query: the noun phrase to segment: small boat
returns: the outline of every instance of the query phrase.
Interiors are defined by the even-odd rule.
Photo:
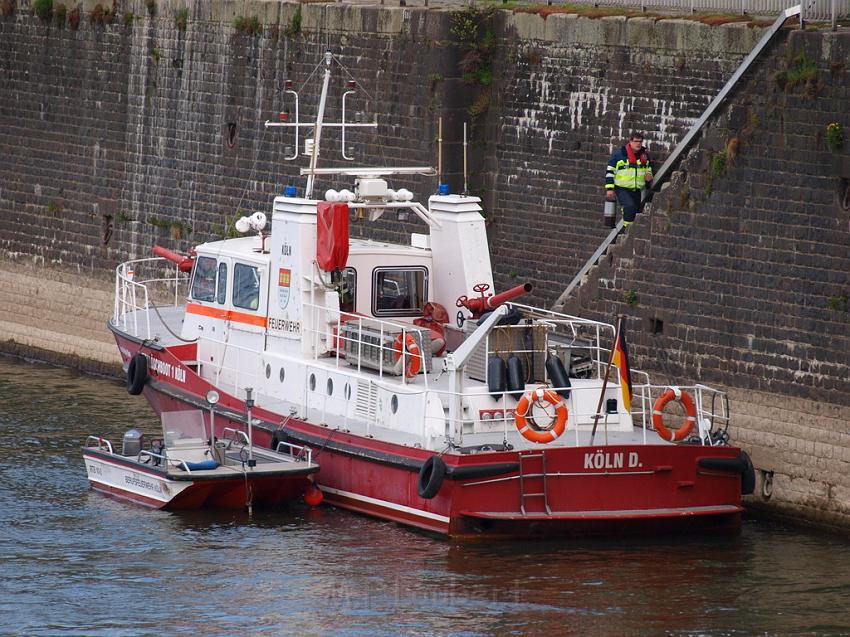
[[[346,100],[357,100],[357,84],[349,81],[342,96],[341,123],[323,120],[334,57],[328,53],[316,120],[300,122],[297,93],[288,88],[296,119],[265,123],[296,139],[291,159],[310,157],[304,188],[289,185],[273,202],[269,217],[258,211],[235,222],[242,236],[199,244],[186,257],[155,245],[156,258],[130,260],[117,266],[115,312],[109,323],[126,368],[129,394],[143,394],[157,413],[204,407],[207,391],[221,392],[221,402],[209,408],[231,428],[246,432],[253,424],[244,418],[248,385],[256,391],[255,441],[274,450],[283,442],[321,449],[321,468],[315,479],[327,503],[450,537],[551,537],[738,529],[744,493],[752,493],[755,473],[746,453],[730,444],[728,400],[723,391],[684,379],[671,387],[653,383],[647,374],[630,369],[622,319],[611,324],[520,303],[518,297],[533,290],[530,282],[496,294],[481,199],[451,191],[430,166],[372,167],[354,165],[346,152],[345,131],[377,127],[377,123],[346,119]],[[386,225],[418,218],[422,227],[395,244],[352,236],[348,224],[364,225],[382,218]],[[321,168],[317,166],[322,128],[340,133],[343,164]],[[421,186],[429,176],[436,191],[421,204],[407,187]],[[191,479],[201,474],[174,466],[167,474]],[[317,179],[329,189],[314,193]],[[90,451],[111,461],[115,455]]]
[[[285,442],[278,443],[276,450],[254,447],[251,439],[244,431],[225,427],[220,438],[210,438],[202,410],[164,412],[161,416],[163,428],[161,437],[152,438],[133,428],[124,433],[120,454],[109,440],[98,436],[89,436],[82,451],[89,481],[94,490],[157,509],[182,510],[205,508],[236,509],[275,505],[298,497],[314,489],[309,477],[320,469],[312,460],[312,453],[309,448]]]

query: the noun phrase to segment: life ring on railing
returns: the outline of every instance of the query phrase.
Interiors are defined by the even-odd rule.
[[[568,415],[568,409],[561,397],[555,391],[541,387],[524,394],[521,398],[514,413],[515,423],[519,433],[529,441],[544,444],[554,441],[565,431]],[[537,423],[530,411],[533,405],[538,403],[544,400],[555,407],[555,414],[551,419],[548,426],[542,426]]]
[[[693,429],[696,422],[696,410],[694,402],[690,395],[677,387],[670,387],[658,398],[653,407],[653,415],[652,420],[654,428],[662,439],[674,442],[684,440]],[[663,420],[663,411],[667,404],[674,400],[681,403],[686,413],[685,423],[677,431],[672,431],[665,426]]]
[[[127,374],[127,392],[132,395],[140,395],[148,378],[148,361],[146,356],[141,353],[137,353],[131,359],[128,365]]]
[[[411,332],[405,335],[399,334],[393,346],[395,365],[395,369],[398,374],[402,374],[402,360],[406,358],[406,363],[404,372],[407,378],[413,378],[418,374],[421,368],[421,351]],[[403,350],[406,350],[406,355],[402,356]]]

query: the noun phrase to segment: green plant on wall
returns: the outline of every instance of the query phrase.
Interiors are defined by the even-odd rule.
[[[50,20],[53,15],[53,0],[34,0],[32,7],[33,13],[38,16],[41,20],[46,21]]]
[[[450,32],[453,44],[459,47],[461,51],[459,66],[463,81],[468,84],[480,86],[482,91],[468,110],[473,118],[485,113],[489,107],[490,99],[489,88],[493,81],[493,60],[496,48],[496,39],[492,24],[496,9],[492,7],[482,9],[474,5],[469,5],[462,10],[452,12],[450,19]]]
[[[728,159],[727,152],[723,150],[712,155],[709,161],[709,168],[706,185],[706,194],[709,195],[713,192],[713,186],[714,180],[720,178],[726,171]]]
[[[188,8],[183,8],[178,10],[175,16],[175,25],[177,29],[181,31],[185,31],[187,26],[188,18]]]
[[[802,51],[791,63],[788,68],[778,71],[774,75],[774,79],[778,87],[788,93],[794,92],[797,87],[806,89],[809,93],[813,93],[817,91],[818,70],[817,63],[811,59]]]
[[[843,296],[831,297],[827,300],[827,305],[830,310],[842,312],[848,312],[848,304],[850,301],[846,295],[841,295]]]
[[[298,4],[295,12],[289,23],[284,30],[284,34],[288,37],[293,37],[299,33],[300,33],[302,25],[302,14],[301,5]]]
[[[246,17],[244,16],[236,16],[233,23],[233,26],[236,32],[244,35],[255,36],[262,33],[262,26],[257,16]]]
[[[844,133],[843,128],[839,122],[831,122],[826,129],[826,145],[829,151],[836,153],[840,151],[844,146]]]
[[[63,4],[58,4],[54,6],[53,12],[55,23],[58,28],[63,28],[65,25],[67,17],[67,7]]]
[[[628,305],[633,307],[638,305],[638,297],[637,293],[633,288],[624,292],[623,297],[624,302]]]

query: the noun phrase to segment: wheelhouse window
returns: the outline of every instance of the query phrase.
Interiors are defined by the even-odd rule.
[[[356,269],[348,267],[342,271],[342,277],[339,290],[340,308],[341,312],[353,313],[356,309]]]
[[[372,308],[374,316],[419,316],[427,298],[427,270],[423,267],[411,267],[407,268],[376,268],[373,273],[373,283]]]
[[[218,266],[217,291],[217,303],[222,305],[226,303],[227,281],[227,262],[221,262]]]
[[[216,259],[211,257],[199,257],[196,263],[192,286],[192,299],[200,301],[212,302],[215,300],[216,282]]]
[[[260,280],[258,268],[237,262],[234,266],[232,303],[234,307],[252,310],[257,310],[259,306]]]

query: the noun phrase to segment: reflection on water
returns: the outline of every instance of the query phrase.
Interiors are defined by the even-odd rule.
[[[121,384],[60,369],[0,358],[0,562],[0,633],[30,635],[270,634],[417,635],[547,634],[552,635],[850,635],[850,541],[749,520],[739,536],[576,542],[448,543],[389,524],[326,508],[311,511],[298,504],[284,510],[243,513],[205,511],[176,514],[145,510],[90,492],[79,449],[87,434],[104,434],[116,442],[129,426],[155,431],[157,421],[142,398],[128,396]]]

